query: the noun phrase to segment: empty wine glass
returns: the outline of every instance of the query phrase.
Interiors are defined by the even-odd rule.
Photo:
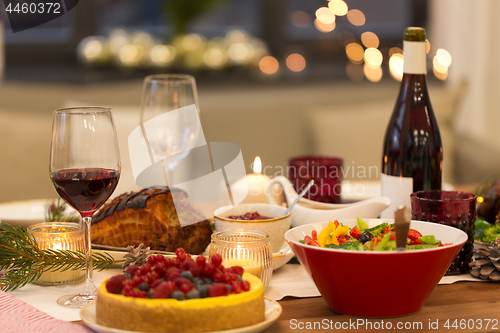
[[[83,220],[85,251],[85,262],[86,281],[83,291],[76,295],[66,295],[57,300],[59,304],[70,307],[81,307],[96,299],[97,289],[93,281],[91,238],[91,219],[95,211],[101,207],[115,190],[120,174],[120,163],[119,150],[111,110],[107,108],[97,107],[76,107],[78,108],[59,109],[54,112],[50,153],[50,175],[54,186],[59,195],[72,207],[79,212]]]
[[[148,141],[153,157],[156,161],[168,158],[167,170],[172,170],[189,154],[189,150],[193,148],[200,134],[201,128],[197,112],[199,112],[197,91],[195,79],[191,75],[169,74],[155,75],[146,77],[144,81],[140,122],[144,132],[148,133]],[[188,112],[187,108],[196,108],[188,111],[196,110],[196,112]],[[158,117],[168,113],[168,118]],[[144,129],[147,125],[147,130]]]

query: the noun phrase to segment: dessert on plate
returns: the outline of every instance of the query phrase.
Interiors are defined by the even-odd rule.
[[[201,255],[193,259],[181,249],[177,249],[175,258],[167,258],[160,255],[149,256],[148,263],[139,267],[130,265],[124,272],[105,281],[99,288],[96,306],[96,316],[97,324],[108,327],[131,331],[146,332],[207,332],[232,329],[253,325],[263,321],[265,308],[262,282],[256,277],[245,272],[240,266],[224,267],[220,256],[216,254],[209,259]]]
[[[203,252],[210,242],[212,231],[210,223],[205,217],[202,212],[187,199],[187,194],[182,190],[163,186],[147,188],[138,192],[124,193],[105,205],[94,215],[91,232],[93,244],[123,247],[130,245],[137,246],[142,243],[153,250],[168,251],[172,252],[177,248],[183,247],[187,253],[198,254]],[[184,208],[181,213],[184,220],[203,221],[181,227],[172,197],[174,190],[176,194],[176,203]]]

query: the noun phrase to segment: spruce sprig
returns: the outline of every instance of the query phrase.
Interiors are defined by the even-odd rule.
[[[76,270],[85,268],[85,253],[66,250],[40,250],[34,237],[23,229],[6,224],[0,224],[0,272],[4,273],[0,278],[0,289],[4,291],[11,291],[22,287],[39,279],[43,272],[51,270],[56,271]],[[123,261],[116,261],[107,253],[93,253],[93,268],[99,271],[110,268],[115,264]]]
[[[79,222],[80,218],[74,211],[69,213],[67,211],[68,206],[65,202],[60,199],[62,198],[57,198],[57,200],[48,205],[46,210],[45,217],[45,222],[58,222],[62,221],[69,222]]]

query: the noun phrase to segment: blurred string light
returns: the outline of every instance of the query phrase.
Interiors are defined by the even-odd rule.
[[[300,72],[305,69],[306,65],[306,61],[304,57],[297,53],[296,53],[289,55],[286,59],[286,64],[289,69],[294,72]]]
[[[259,67],[262,72],[269,75],[273,74],[277,72],[279,68],[279,63],[277,59],[275,57],[271,56],[264,56],[259,62]]]
[[[403,72],[403,56],[402,51],[400,52],[393,52],[391,55],[391,50],[395,48],[391,48],[390,53],[389,68],[391,75],[395,80],[400,81],[402,80]]]
[[[109,41],[109,45],[111,53],[115,55],[118,54],[119,50],[124,46],[129,43],[128,36],[125,30],[121,29],[116,29],[110,34],[108,39]]]
[[[184,50],[188,52],[195,51],[202,48],[203,47],[205,42],[205,38],[202,35],[198,34],[193,33],[185,35],[182,39],[182,46]]]
[[[97,36],[91,36],[87,37],[80,42],[77,49],[78,56],[81,61],[91,64],[98,64],[104,61],[104,57],[106,41],[103,37]]]
[[[346,46],[346,54],[348,58],[352,63],[356,64],[360,64],[363,62],[364,58],[364,50],[362,46],[356,42],[352,42]]]
[[[356,26],[362,26],[364,25],[366,20],[365,17],[365,16],[360,10],[356,9],[352,9],[347,12],[347,17],[350,23]]]
[[[149,59],[151,64],[155,67],[168,67],[173,64],[176,57],[177,52],[175,48],[169,45],[164,45],[158,44],[153,47],[149,53]]]
[[[364,60],[367,65],[373,68],[377,68],[381,66],[383,59],[382,53],[377,49],[375,48],[367,48],[364,52]]]
[[[145,55],[145,51],[143,47],[139,45],[127,44],[121,48],[118,54],[118,61],[121,66],[128,67],[140,67],[143,62]]]
[[[328,8],[337,16],[342,16],[346,15],[348,11],[348,7],[346,3],[344,1],[340,0],[331,0],[328,4]]]
[[[367,63],[363,66],[363,72],[365,76],[369,81],[374,82],[378,82],[382,79],[383,73],[381,66],[375,67],[372,66]]]
[[[303,11],[298,11],[298,10],[293,12],[290,16],[290,22],[295,26],[301,28],[306,28],[312,25],[313,21],[312,17],[307,13]]]
[[[315,14],[318,21],[324,24],[331,24],[335,22],[335,14],[327,7],[322,7],[318,9]]]
[[[223,36],[218,36],[207,40],[203,35],[193,33],[177,37],[169,44],[162,43],[145,32],[139,32],[129,33],[122,29],[116,29],[111,32],[108,37],[95,36],[87,37],[80,42],[77,49],[78,58],[82,62],[89,65],[115,65],[128,68],[160,68],[167,69],[175,66],[195,70],[209,69],[214,70],[221,70],[234,66],[239,66],[251,69],[254,68],[258,69],[260,60],[269,55],[267,45],[261,40],[250,35],[242,29],[231,29]]]
[[[389,48],[385,47],[379,51],[380,41],[377,35],[370,31],[366,31],[361,34],[361,44],[350,31],[345,30],[337,33],[337,38],[340,44],[344,47],[349,62],[346,67],[346,72],[349,78],[354,81],[362,80],[365,76],[369,81],[376,82],[381,80],[383,76],[382,63],[387,64],[391,75],[394,79],[400,81],[403,74],[403,52],[400,48],[396,47]],[[366,22],[366,18],[363,12],[357,9],[349,9],[344,0],[329,0],[328,7],[321,7],[316,10],[314,24],[317,30],[324,33],[330,32],[335,29],[336,20],[336,16],[342,16],[347,15],[347,19],[350,24],[358,27],[363,26]],[[448,69],[451,63],[451,55],[445,49],[438,49],[433,59],[433,72],[438,79],[445,80],[448,74]],[[305,26],[307,18],[305,12],[297,11],[292,14],[291,19],[292,24],[299,26]],[[431,47],[430,42],[426,39],[426,53],[430,53]],[[287,66],[290,67],[287,58]]]
[[[203,60],[205,64],[208,68],[215,69],[220,69],[224,68],[227,63],[228,59],[227,53],[226,53],[224,49],[217,47],[212,47],[208,49],[207,50],[203,56]]]
[[[361,40],[364,46],[368,48],[378,48],[379,44],[379,39],[377,35],[375,33],[367,31],[368,32],[364,32],[361,36]]]
[[[433,72],[436,77],[441,80],[445,80],[447,78],[448,74],[448,70],[451,64],[452,59],[450,54],[447,50],[443,49],[437,49],[436,54],[433,59]]]
[[[334,30],[336,26],[335,22],[328,24],[323,23],[317,19],[315,19],[314,22],[314,24],[317,30],[321,32],[326,33],[330,32]]]
[[[438,49],[436,53],[436,57],[439,57],[446,67],[449,67],[451,64],[452,60],[451,55],[447,50],[443,49]]]
[[[403,54],[403,50],[401,48],[397,47],[391,47],[389,50],[389,57],[390,57],[394,54],[398,53],[402,55]]]
[[[226,34],[225,37],[229,44],[230,43],[237,43],[244,42],[248,41],[249,37],[249,36],[247,32],[241,29],[231,29],[233,30],[229,30]]]
[[[227,51],[228,56],[231,61],[236,64],[247,64],[251,59],[254,53],[254,49],[252,45],[247,42],[238,42],[230,45]]]

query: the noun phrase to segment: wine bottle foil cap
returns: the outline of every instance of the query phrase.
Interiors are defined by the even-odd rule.
[[[425,42],[426,38],[426,32],[424,28],[418,27],[409,27],[405,29],[404,36],[403,40],[406,41]]]

